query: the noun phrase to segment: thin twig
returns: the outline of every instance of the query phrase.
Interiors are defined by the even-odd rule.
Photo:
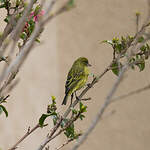
[[[67,145],[75,139],[71,139],[66,142],[62,144],[62,145],[55,149],[55,150],[59,150],[65,146]]]
[[[126,65],[124,65],[120,72],[119,77],[113,86],[105,100],[103,105],[102,106],[99,110],[94,120],[91,124],[89,128],[88,129],[79,140],[72,149],[73,150],[77,150],[82,143],[86,140],[88,136],[96,126],[97,124],[101,119],[104,112],[109,104],[111,103],[112,97],[116,91],[123,77],[123,75],[126,71],[130,65],[129,63],[128,65],[128,61],[129,61],[128,59]],[[136,33],[134,37],[134,41],[131,43],[130,44],[128,48],[130,48],[131,45],[131,52],[129,56],[130,57],[134,55],[133,51],[137,50],[136,47],[136,46],[138,42],[138,38],[145,32],[146,27],[148,27],[150,25],[149,20],[147,19],[145,24],[142,27],[140,31]],[[148,0],[149,4],[149,10],[150,8],[150,0]],[[135,93],[136,92],[132,92],[131,94]],[[150,17],[150,16],[149,14],[148,18]],[[146,89],[148,88],[150,87],[146,87]],[[149,39],[148,37],[147,41]],[[145,88],[144,89],[145,91]]]
[[[36,38],[39,34],[41,28],[41,24],[39,21],[38,23],[35,28],[35,29],[32,34],[30,39],[22,49],[20,53],[16,56],[16,59],[12,61],[12,62],[2,74],[1,73],[0,79],[0,83],[6,78],[7,78],[10,73],[12,72],[12,73],[19,69],[22,65],[24,61],[27,57],[30,52],[34,42]]]
[[[131,64],[126,63],[128,64],[123,66],[125,67],[120,68],[121,69],[120,73],[119,78],[116,83],[116,86],[115,84],[113,89],[112,87],[112,90],[106,99],[107,100],[102,107],[99,113],[99,116],[97,117],[92,125],[93,126],[89,128],[89,131],[86,135],[85,133],[85,137],[82,142],[82,140],[81,139],[81,143],[84,141],[88,135],[94,128],[98,122],[107,106],[108,106],[109,103],[107,103],[111,100],[112,96],[115,92],[117,88],[121,81],[123,75],[126,70],[130,65]],[[87,92],[92,86],[93,88],[94,83],[95,85],[103,75],[110,70],[111,70],[112,64],[119,59],[120,59],[120,58],[119,54],[117,58],[113,58],[113,60],[110,64],[104,71],[102,74],[97,77],[93,79],[92,84],[91,82],[90,86],[86,87],[79,96],[78,99],[75,100],[73,104],[69,107],[65,113],[64,112],[63,118],[66,118],[70,112],[72,107],[75,107],[77,104]],[[134,41],[136,41],[139,34],[144,32],[144,28],[145,28],[150,25],[148,24],[147,24],[138,32],[140,33],[136,35],[134,39]],[[48,139],[44,141],[46,141],[46,143],[49,143],[47,142],[53,139]],[[132,41],[128,46],[128,48],[132,45]],[[43,149],[39,149],[37,150],[41,150]],[[124,69],[122,68],[126,68]]]
[[[41,143],[39,147],[38,150],[42,150],[46,145],[52,138],[53,135],[59,127],[63,119],[62,116],[51,131],[50,135],[49,133],[48,135],[45,140],[44,140],[42,144]]]
[[[67,7],[69,0],[68,0],[62,5],[63,6],[59,8],[56,12],[51,14],[46,17],[45,18],[43,22],[43,24],[47,23],[48,22],[53,18],[54,18],[59,15],[67,11],[68,11]],[[53,6],[57,0],[53,0],[53,4],[52,2]]]
[[[10,93],[18,84],[20,82],[20,78],[18,78],[7,88],[6,93]]]
[[[138,94],[147,90],[150,90],[150,84],[146,86],[138,89],[130,92],[126,94],[116,97],[111,100],[111,104],[113,102],[117,102],[115,101],[121,100],[128,97],[133,95]]]
[[[13,60],[6,70],[1,74],[0,79],[0,83],[2,83],[2,81],[8,77],[10,73],[12,73],[20,68],[31,50],[33,43],[40,32],[42,27],[49,21],[59,14],[64,12],[66,11],[59,11],[59,10],[55,13],[58,13],[52,17],[51,17],[45,22],[43,22],[42,18],[36,25],[34,30],[29,40],[22,48],[20,52],[16,57],[15,60]],[[20,20],[13,34],[14,40],[17,40],[18,33],[20,33],[23,26],[24,21],[25,23],[26,17],[30,11],[34,3],[32,0],[25,12],[23,16]],[[28,130],[28,131],[13,147],[8,150],[11,150],[16,149],[18,144],[19,144],[28,136],[34,131],[38,128],[39,128],[39,124],[37,124],[32,130]],[[54,129],[49,136],[53,138],[55,137],[52,137],[55,132],[60,125],[62,119],[61,119],[57,126],[56,125]],[[50,6],[48,10],[50,11],[52,7],[51,8]],[[49,14],[49,12],[47,12],[45,13]],[[55,3],[51,3],[52,5]],[[55,136],[57,136],[56,134]]]
[[[43,142],[38,148],[37,150],[42,150],[46,145],[48,143],[59,135],[64,131],[74,122],[78,119],[81,113],[80,111],[75,117],[68,121],[66,125],[62,128],[55,134],[54,134],[57,130],[61,123],[63,119],[62,116],[54,128],[55,129],[51,131],[53,132],[48,136],[47,137]]]
[[[48,12],[44,13],[49,15],[48,19],[46,19],[46,22],[44,18],[41,18],[41,20],[39,20],[35,26],[35,28],[29,40],[20,51],[20,52],[7,68],[1,73],[0,79],[0,83],[1,85],[2,81],[8,77],[10,73],[12,73],[19,69],[22,65],[29,54],[31,50],[31,49],[33,46],[33,44],[36,38],[40,33],[42,28],[46,23],[54,18],[59,14],[63,13],[64,12],[68,10],[66,9],[62,9],[67,7],[65,5],[69,3],[64,3],[66,4],[62,7],[51,16],[50,14],[50,17]],[[15,36],[14,37],[18,36],[15,34],[18,30],[17,28],[13,35]],[[50,3],[49,5],[54,5],[54,3]],[[48,10],[51,10],[52,9],[50,6]],[[33,3],[30,3],[30,5],[32,4],[33,6]],[[22,18],[20,22],[23,20]],[[27,8],[30,10],[29,8],[31,7]],[[26,16],[26,15],[27,14],[23,15]],[[52,0],[55,1],[57,0]]]
[[[4,41],[6,39],[13,29],[13,28],[16,24],[15,17],[15,15],[12,15],[10,19],[10,21],[6,26],[1,37],[0,38],[0,46],[1,48],[2,44]],[[1,51],[2,53],[2,48]],[[4,51],[3,52],[4,54]]]
[[[71,139],[61,145],[60,147],[56,148],[56,150],[58,150],[62,148],[67,145],[74,140],[76,139]],[[111,116],[112,115],[117,111],[113,110],[112,111],[104,115],[101,119],[106,119],[106,118]],[[78,135],[81,136],[83,134]]]
[[[29,126],[27,133],[26,131],[26,133],[22,138],[18,140],[16,144],[15,144],[10,148],[7,150],[15,150],[19,144],[33,132],[41,126],[38,124],[36,126],[31,129],[30,128]]]

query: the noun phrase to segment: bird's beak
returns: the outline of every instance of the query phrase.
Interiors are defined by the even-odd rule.
[[[88,66],[91,67],[92,65],[88,63]]]

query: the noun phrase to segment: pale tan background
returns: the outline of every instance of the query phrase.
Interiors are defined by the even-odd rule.
[[[19,76],[23,76],[20,83],[12,94],[7,105],[9,113],[9,117],[7,118],[3,115],[0,116],[0,147],[6,149],[16,141],[26,130],[29,125],[34,126],[41,113],[45,111],[45,108],[51,95],[55,95],[57,97],[59,108],[64,94],[64,86],[66,78],[66,75],[73,62],[77,57],[82,56],[88,57],[90,62],[92,65],[91,72],[95,74],[101,73],[111,60],[112,54],[112,49],[108,45],[102,44],[98,42],[107,39],[111,39],[115,36],[134,34],[135,30],[135,12],[139,10],[144,18],[146,15],[146,0],[125,0],[77,0],[76,8],[60,16],[48,24],[42,37],[43,44],[35,49],[30,56],[21,71]],[[106,118],[99,124],[89,137],[80,150],[92,150],[90,149],[99,150],[101,149],[106,150],[150,150],[150,123],[149,119],[150,113],[149,107],[150,103],[149,99],[150,95],[150,91],[146,91],[138,95],[133,96],[122,101],[117,102],[109,107],[106,114],[113,110],[117,110],[115,114]],[[86,95],[92,97],[92,101],[88,102],[88,111],[85,115],[89,116],[82,122],[78,123],[78,131],[82,130],[84,132],[88,127],[94,116],[103,102],[106,95],[117,77],[110,72],[104,76],[102,80],[92,89]],[[142,73],[130,71],[126,76],[116,95],[120,95],[148,84],[150,81],[149,65],[147,62],[146,69]],[[36,149],[40,141],[46,136],[46,131],[40,129],[22,143],[19,149],[22,150]],[[60,140],[58,139],[51,144],[54,148],[64,140],[62,135]],[[72,145],[67,146],[63,149],[67,150],[73,146]],[[59,112],[63,111],[62,106]]]

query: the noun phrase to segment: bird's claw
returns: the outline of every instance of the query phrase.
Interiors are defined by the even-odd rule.
[[[92,86],[89,82],[87,85],[90,89]]]
[[[76,99],[79,101],[80,100],[78,96],[76,96]]]

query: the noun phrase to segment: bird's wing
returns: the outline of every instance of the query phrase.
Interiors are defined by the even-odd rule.
[[[72,70],[72,67],[68,74],[66,83],[65,88],[66,88],[65,93],[67,93],[71,90],[73,90],[73,89],[76,85],[82,78],[81,78],[84,73],[82,69],[74,68]]]

